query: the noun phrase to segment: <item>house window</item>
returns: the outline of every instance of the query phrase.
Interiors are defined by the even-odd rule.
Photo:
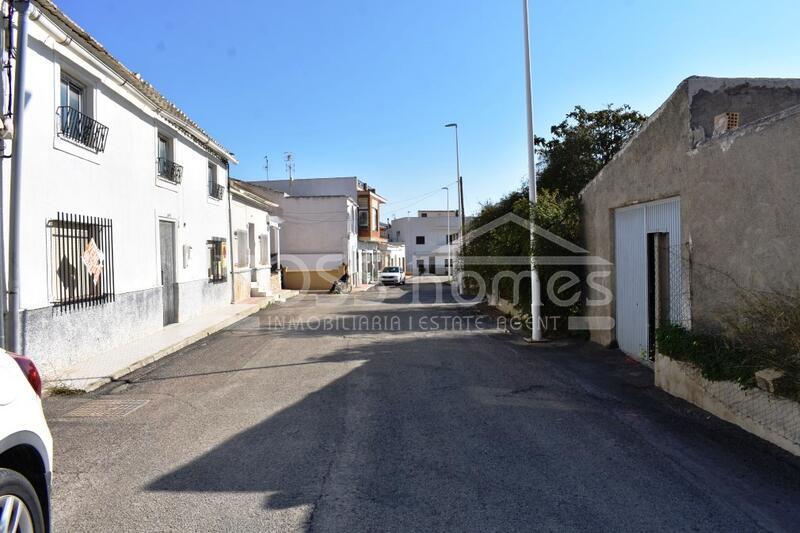
[[[51,300],[54,304],[65,308],[106,303],[114,300],[113,231],[111,219],[63,213],[59,212],[56,218],[47,222],[50,233],[50,244]]]
[[[244,267],[249,266],[249,260],[248,237],[247,231],[243,230],[239,230],[234,232],[235,243],[236,247],[236,267]]]
[[[370,231],[374,231],[378,230],[378,209],[376,208],[371,208],[370,212],[371,214],[371,220]]]
[[[66,76],[62,75],[60,87],[60,106],[71,108],[81,113],[85,113],[83,104],[85,87]]]
[[[416,244],[419,245],[424,245],[425,243],[425,236],[416,236]]]
[[[400,242],[401,236],[401,232],[398,230],[396,233],[396,239],[399,243]]]
[[[358,214],[358,222],[359,228],[369,228],[369,212],[365,209],[359,209]]]
[[[183,167],[174,162],[174,140],[170,137],[162,133],[158,133],[157,146],[157,168],[158,176],[163,179],[171,182],[177,184],[181,183]]]
[[[108,131],[107,127],[92,119],[90,115],[90,105],[87,105],[87,92],[85,86],[63,74],[60,81],[60,93],[59,106],[56,111],[58,118],[58,135],[98,152],[104,151]]]
[[[227,244],[225,239],[219,238],[213,238],[207,241],[208,273],[208,278],[209,282],[222,282],[226,281],[226,266]]]
[[[217,165],[209,161],[207,169],[208,196],[218,199],[222,199],[223,191],[218,182],[217,177]]]

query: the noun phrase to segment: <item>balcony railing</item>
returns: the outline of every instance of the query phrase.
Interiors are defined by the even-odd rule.
[[[158,173],[159,177],[177,184],[181,183],[183,168],[182,166],[168,159],[159,157],[157,160]]]
[[[59,119],[59,135],[85,146],[99,153],[104,151],[108,134],[109,128],[74,108],[67,106],[61,106],[57,108],[57,115]]]
[[[214,198],[221,200],[223,197],[224,191],[225,189],[223,185],[218,183],[213,183],[209,185],[209,195]]]

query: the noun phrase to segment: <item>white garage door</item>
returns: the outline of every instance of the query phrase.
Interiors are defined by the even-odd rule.
[[[667,200],[638,205],[615,210],[616,325],[616,334],[620,349],[630,355],[639,356],[646,354],[649,345],[648,324],[648,286],[647,233],[668,233],[670,250],[676,250],[676,254],[670,256],[671,288],[670,300],[680,301],[682,292],[680,249],[681,240],[680,231],[680,205],[678,197]]]

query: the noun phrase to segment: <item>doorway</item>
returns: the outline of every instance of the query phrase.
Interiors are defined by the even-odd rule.
[[[429,259],[429,265],[428,269],[430,274],[436,274],[436,257],[434,256],[430,256]]]
[[[656,329],[670,322],[670,278],[669,274],[670,262],[669,233],[663,232],[653,232],[647,234],[647,256],[648,300],[647,304],[648,310],[648,352],[651,358],[655,356],[656,342]]]
[[[178,289],[176,281],[175,254],[175,223],[170,221],[160,220],[159,225],[160,256],[161,262],[162,299],[163,311],[163,326],[178,322]]]

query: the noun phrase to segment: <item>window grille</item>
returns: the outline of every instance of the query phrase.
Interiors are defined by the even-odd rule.
[[[48,222],[51,244],[51,287],[52,303],[65,309],[80,308],[114,301],[113,230],[111,219],[57,212],[57,218]]]

